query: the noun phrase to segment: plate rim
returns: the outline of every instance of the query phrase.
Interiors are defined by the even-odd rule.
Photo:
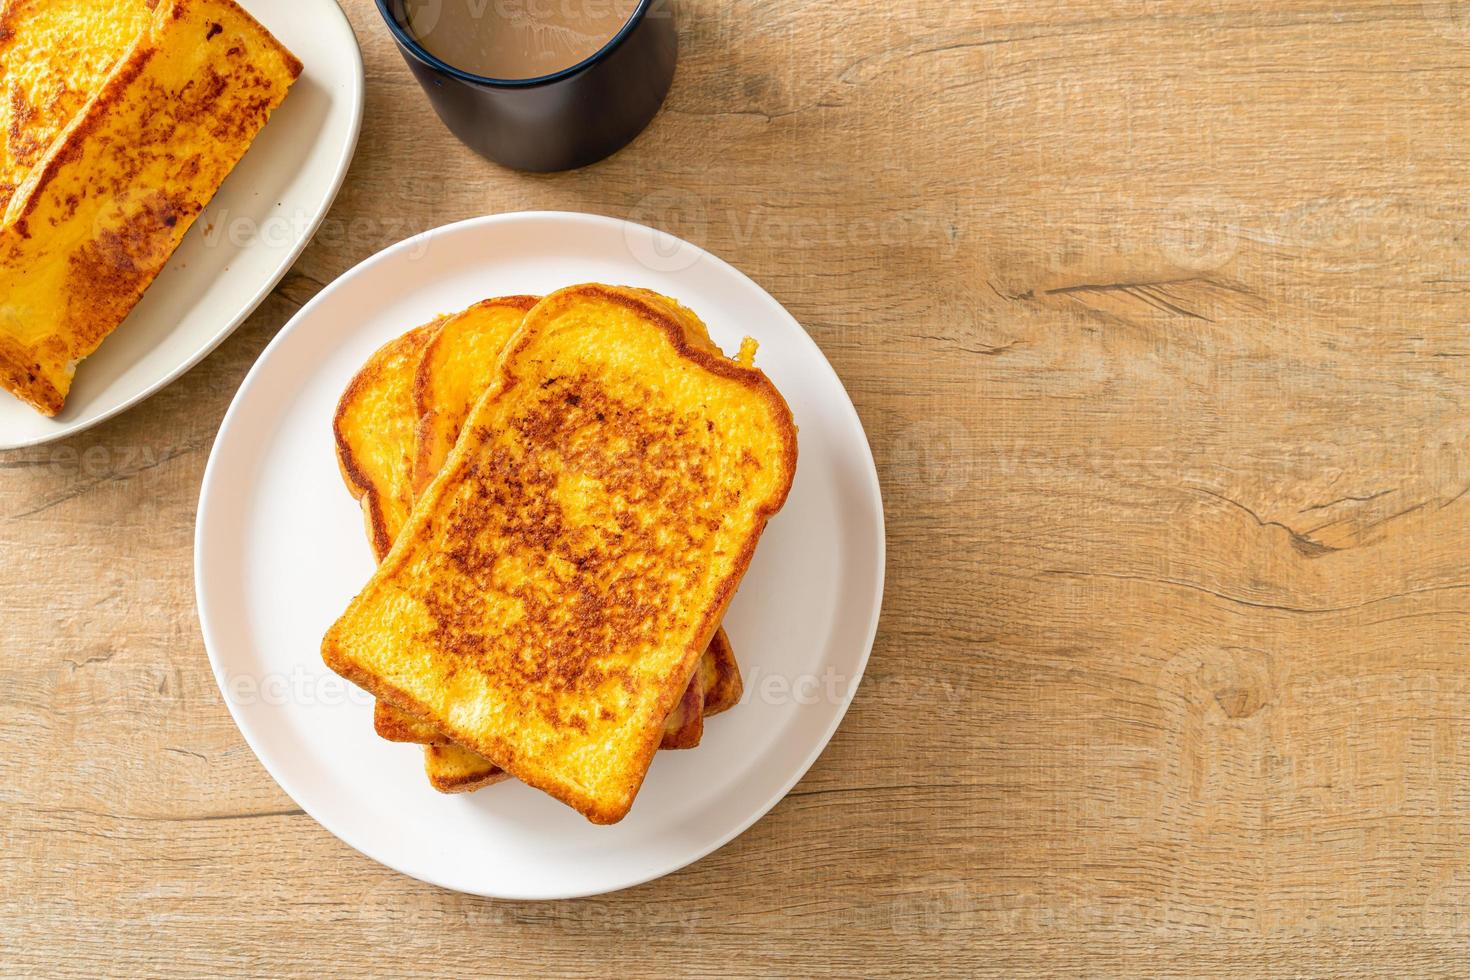
[[[813,337],[777,299],[738,268],[708,250],[668,233],[629,220],[587,212],[526,210],[474,216],[432,228],[389,245],[343,272],[299,309],[263,349],[240,384],[220,424],[203,473],[197,505],[193,553],[196,615],[213,677],[235,726],[261,765],[281,789],[324,830],[357,853],[400,874],[446,890],[493,899],[525,901],[556,901],[583,898],[626,890],[680,871],[716,852],[748,830],[785,799],[827,749],[855,699],[875,645],[886,588],[886,518],[878,472],[867,431],[844,383]],[[620,879],[611,884],[546,893],[464,886],[433,872],[409,868],[382,853],[378,847],[354,839],[305,803],[256,743],[226,689],[227,683],[205,607],[204,561],[206,517],[210,509],[220,448],[237,419],[247,391],[260,381],[262,370],[276,346],[298,329],[327,297],[377,264],[428,242],[433,237],[464,228],[526,220],[586,222],[667,236],[692,251],[695,261],[709,261],[726,274],[732,274],[768,297],[789,320],[833,376],[860,435],[865,464],[864,496],[874,515],[876,569],[869,618],[851,682],[825,731],[776,792],[758,804],[729,832],[695,848],[691,856],[672,865]]]
[[[0,453],[41,446],[85,432],[135,407],[177,380],[202,361],[226,340],[254,313],[290,270],[311,242],[334,204],[353,161],[360,136],[365,104],[365,69],[360,43],[346,13],[335,0],[323,0],[323,6],[331,8],[351,39],[350,56],[353,63],[350,78],[355,81],[349,138],[342,143],[342,152],[335,165],[335,172],[320,211],[307,226],[299,240],[283,253],[282,260],[249,299],[238,314],[205,341],[203,345],[175,367],[94,417],[70,422],[60,422],[55,431],[14,441],[7,440],[0,434]]]

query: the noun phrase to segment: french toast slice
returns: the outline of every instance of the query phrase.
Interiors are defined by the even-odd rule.
[[[243,154],[300,73],[301,63],[232,0],[160,0],[144,32],[116,63],[96,93],[56,137],[11,195],[0,236],[0,385],[49,417],[61,411],[79,361],[92,353],[123,320],[166,263],[188,229]]]
[[[663,723],[685,690],[747,566],[767,521],[784,503],[796,466],[796,431],[788,406],[764,374],[690,341],[676,308],[636,289],[585,284],[556,292],[532,308],[501,358],[497,377],[471,412],[463,432],[374,576],[323,638],[326,665],[379,697],[407,708],[462,745],[603,824],[618,821],[630,808],[662,735]]]
[[[486,301],[460,315],[447,321],[427,348],[420,361],[414,387],[416,407],[420,416],[415,441],[415,493],[419,493],[441,466],[474,402],[487,386],[501,351],[521,319],[509,323],[496,312],[518,310],[523,314],[539,297],[507,297]],[[673,750],[695,748],[703,738],[704,717],[731,707],[739,698],[742,679],[724,628],[718,629],[683,697],[665,721],[660,749]],[[431,785],[444,792],[465,792],[493,783],[500,768],[487,759],[463,748],[453,752],[425,751],[425,769]],[[435,745],[454,744],[428,724],[380,699],[375,704],[374,721],[378,734],[388,739]],[[676,309],[689,340],[714,350],[705,325],[696,315],[673,300],[650,291],[645,294]],[[711,708],[710,690],[717,699]],[[729,699],[732,684],[735,696]]]
[[[442,316],[379,347],[348,384],[334,415],[334,437],[344,481],[363,507],[368,534],[376,558],[382,557],[412,507],[411,465],[428,459],[437,468],[443,455],[430,456],[423,448],[423,433],[452,445],[471,403],[486,387],[503,347],[537,297],[515,296],[484,300],[457,314]],[[426,754],[426,766],[432,785],[447,792],[463,792],[496,782],[499,766],[466,750]],[[374,729],[384,739],[435,746],[454,744],[429,724],[380,699],[374,707]],[[661,748],[692,748],[699,743],[707,710],[701,688],[693,682],[666,722]],[[731,684],[738,693],[742,680],[728,638],[720,629],[700,663],[717,697],[725,698]],[[405,451],[413,413],[420,413],[413,454]],[[696,318],[686,321],[687,329],[708,345],[705,327]],[[715,709],[726,710],[734,700]]]
[[[415,495],[437,474],[460,432],[471,407],[487,387],[500,353],[526,313],[540,298],[518,295],[486,300],[449,319],[423,352],[412,388],[419,420],[415,433]],[[739,684],[739,669],[724,629],[719,629],[701,661],[700,685],[691,681],[679,703],[664,721],[661,749],[694,749],[703,737],[708,698],[697,688],[705,683]],[[441,745],[449,741],[428,724],[383,701],[378,701],[373,709],[373,723],[383,739]],[[481,759],[475,771],[462,756],[428,753],[424,762],[431,784],[460,786],[499,768],[489,760]],[[669,298],[647,292],[677,310],[688,337],[710,349],[714,346],[701,318]],[[441,777],[436,768],[443,766],[454,770]]]
[[[4,213],[15,190],[58,135],[98,91],[116,63],[146,30],[157,0],[8,0],[0,5],[0,214]]]
[[[333,418],[339,465],[351,492],[360,500],[374,556],[381,561],[412,507],[414,462],[428,459],[415,429],[452,444],[474,398],[484,390],[502,348],[539,297],[514,296],[487,299],[457,314],[443,316],[388,342],[375,352],[348,384]],[[381,700],[374,707],[375,730],[385,739],[429,745],[450,745],[449,740],[426,723]],[[666,728],[666,748],[683,748],[696,746],[702,732],[702,698],[697,690],[698,708],[682,704]],[[440,754],[448,766],[461,764],[460,754]],[[453,785],[484,784],[479,779],[454,780]],[[432,458],[435,469],[443,461],[441,452]],[[494,765],[481,759],[482,770]]]

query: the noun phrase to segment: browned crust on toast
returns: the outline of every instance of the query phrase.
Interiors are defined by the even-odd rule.
[[[439,762],[446,754],[464,750],[451,745],[431,745],[424,748],[425,770],[429,782],[434,789],[445,794],[469,793],[511,779],[510,775],[501,769],[468,771],[452,776],[446,774]]]
[[[432,360],[441,342],[447,342],[447,338],[441,335],[435,337],[423,352],[413,383],[413,399],[416,416],[411,485],[416,496],[424,490],[437,472],[443,456],[436,457],[435,449],[441,438],[449,443],[445,450],[452,446],[453,439],[449,433],[440,431],[441,408],[432,396]],[[483,300],[462,312],[497,306],[528,312],[540,301],[541,297],[530,295],[513,295]]]
[[[743,680],[732,645],[722,626],[716,633],[707,651],[713,659],[713,671],[705,689],[704,712],[706,717],[729,710],[739,703],[743,695]]]
[[[550,309],[589,298],[623,306],[664,332],[675,354],[713,374],[741,384],[767,403],[772,415],[781,421],[779,467],[784,477],[772,494],[755,506],[751,528],[726,577],[717,584],[691,643],[671,673],[683,679],[683,683],[663,690],[637,739],[630,771],[637,774],[623,799],[609,803],[563,780],[544,778],[520,765],[514,746],[498,735],[456,730],[449,733],[456,742],[496,762],[511,774],[567,803],[595,823],[613,823],[625,816],[635,798],[661,740],[658,728],[681,696],[698,659],[716,631],[749,564],[767,520],[781,508],[789,493],[797,462],[796,430],[788,404],[760,370],[746,367],[691,343],[676,313],[663,303],[627,289],[590,284],[561,290],[544,299],[527,318],[543,307]],[[420,717],[432,711],[398,686],[359,667],[340,646],[335,627],[324,636],[321,655],[329,667],[362,688],[405,707]],[[515,355],[531,341],[524,326],[502,354],[500,376],[481,400],[481,409],[511,390],[516,382]],[[410,552],[408,548],[396,548],[385,557],[381,574],[392,575]]]
[[[452,744],[450,739],[425,722],[419,727],[411,727],[411,721],[401,709],[396,709],[386,701],[379,699],[374,703],[374,731],[381,737],[389,741],[404,743],[426,745],[445,745]]]
[[[393,541],[387,529],[380,488],[367,476],[364,466],[345,431],[348,413],[353,403],[365,393],[383,367],[384,362],[402,350],[425,346],[431,340],[446,317],[439,317],[385,343],[374,352],[348,383],[334,411],[332,426],[339,468],[350,493],[361,504],[368,536],[375,557],[380,561],[390,551]]]
[[[704,679],[700,671],[696,669],[671,713],[666,717],[659,748],[664,749],[680,750],[697,747],[703,736]]]
[[[429,372],[429,359],[441,342],[441,338],[436,336],[426,348],[415,377],[413,390],[414,408],[419,417],[438,413],[439,407],[432,398],[432,379]],[[461,312],[466,313],[474,310],[500,306],[527,312],[540,302],[542,297],[526,294],[519,294],[486,299],[472,305]]]
[[[127,83],[139,74],[156,53],[154,49],[136,46],[120,60],[102,88],[72,125],[62,132],[52,150],[37,164],[38,170],[27,176],[21,187],[44,186],[53,180],[62,166],[80,156],[82,144],[105,116],[100,110],[114,104]],[[233,0],[210,0],[210,5],[228,8],[280,54],[282,63],[293,82],[298,79],[304,67],[302,62],[253,17]],[[40,201],[37,195],[27,194],[9,218],[12,223],[19,224],[25,234],[25,219],[30,216]],[[174,0],[167,13],[170,19],[180,20],[191,7],[200,5],[200,0]]]
[[[46,378],[31,351],[21,346],[9,337],[0,335],[0,386],[47,417],[55,417],[63,407],[66,396]]]

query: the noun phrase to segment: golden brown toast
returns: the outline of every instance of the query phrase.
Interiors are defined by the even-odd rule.
[[[414,384],[415,402],[420,418],[415,437],[415,493],[419,493],[441,466],[473,404],[487,386],[502,348],[519,325],[520,316],[508,321],[504,313],[529,311],[539,297],[509,297],[486,301],[446,321],[421,358]],[[671,750],[696,748],[702,739],[705,716],[727,709],[738,701],[741,683],[738,666],[724,630],[719,629],[682,698],[665,721],[660,749]],[[425,751],[425,769],[432,786],[445,792],[466,792],[497,781],[502,770],[490,760],[457,746],[454,752]],[[453,745],[429,724],[381,699],[375,703],[374,721],[378,734],[390,740],[417,742],[427,745]],[[648,295],[676,309],[690,341],[713,350],[705,325],[695,314],[668,298],[648,291]],[[707,689],[712,687],[716,700],[712,703]]]
[[[729,710],[738,703],[743,693],[743,682],[732,649],[723,628],[717,631],[678,705],[665,721],[660,749],[686,749],[696,747],[702,738],[704,718]],[[442,792],[468,792],[499,781],[504,771],[489,759],[456,745],[422,722],[417,722],[430,732],[435,741],[426,743],[425,768],[431,784]],[[393,718],[414,721],[413,715],[396,711]],[[434,751],[452,747],[452,752]],[[416,737],[398,741],[419,741]],[[376,705],[383,706],[387,703],[379,700]]]
[[[456,439],[473,404],[487,387],[501,353],[525,315],[541,298],[533,296],[511,296],[485,300],[445,320],[420,357],[413,384],[415,410],[419,418],[415,431],[413,492],[417,496],[437,472]],[[704,699],[692,682],[685,696],[666,721],[661,749],[695,748],[702,737]],[[426,723],[383,701],[375,707],[375,725],[380,735],[391,740],[444,744],[449,741]],[[740,676],[727,638],[720,630],[705,659],[711,676],[734,674],[737,684]],[[692,313],[673,300],[647,293],[677,308],[690,339],[712,348],[705,325]],[[723,644],[724,661],[715,660],[716,646]]]
[[[381,346],[350,381],[333,418],[339,465],[351,492],[360,500],[375,556],[381,559],[412,507],[411,463],[442,462],[442,455],[431,456],[424,450],[423,434],[453,444],[470,404],[486,387],[500,352],[537,297],[501,297],[480,302],[460,313],[439,318]],[[434,787],[461,793],[497,782],[499,766],[466,750],[426,753],[426,770]],[[374,708],[375,731],[388,740],[440,746],[453,744],[429,724],[379,699]],[[701,686],[691,682],[684,698],[666,720],[662,748],[693,748],[702,737],[705,702]],[[731,684],[739,691],[741,675],[724,630],[718,631],[702,663],[706,683],[717,686],[716,697],[724,699]],[[693,317],[687,328],[707,343],[706,328]],[[404,451],[411,429],[415,432],[415,451]],[[416,412],[421,416],[416,428],[408,423]]]
[[[100,88],[116,63],[144,33],[157,0],[8,0],[0,5],[0,215],[5,212],[12,194],[56,137]]]
[[[90,354],[120,324],[169,259],[186,231],[241,157],[301,71],[301,63],[232,0],[161,0],[145,31],[113,67],[99,89],[51,143],[10,197],[0,240],[0,385],[48,416],[61,411],[78,361]]]
[[[501,352],[525,315],[541,298],[523,295],[487,299],[447,319],[420,358],[413,383],[413,400],[418,421],[416,426],[412,484],[414,496],[421,492],[442,466],[476,400],[483,394]],[[704,323],[691,311],[670,298],[647,290],[636,291],[674,309],[691,342],[710,350],[715,350]]]
[[[498,376],[471,412],[459,440],[370,582],[323,638],[323,660],[344,677],[424,718],[452,739],[602,823],[620,820],[631,805],[662,736],[663,722],[682,696],[753,554],[766,520],[784,504],[796,466],[796,434],[788,406],[763,374],[689,341],[676,308],[636,290],[588,284],[556,292],[531,309],[501,359]]]
[[[451,445],[474,397],[484,390],[499,353],[537,297],[503,297],[483,301],[458,314],[441,317],[388,342],[374,353],[348,384],[333,416],[339,466],[349,489],[363,507],[368,536],[376,558],[383,558],[413,505],[412,477],[417,430],[439,435]],[[388,740],[444,745],[450,741],[424,722],[380,700],[375,706],[374,717],[376,731]],[[666,748],[687,748],[697,744],[702,732],[702,697],[695,691],[698,707],[671,713],[674,724],[666,729]],[[429,413],[416,425],[413,419],[422,412]],[[494,765],[482,760],[482,769]]]
[[[743,679],[732,648],[722,626],[717,632],[709,650],[710,655],[701,659],[697,669],[704,692],[704,715],[708,717],[729,710],[737,705],[743,697]]]
[[[350,381],[333,419],[340,468],[351,491],[361,502],[376,557],[381,558],[411,508],[409,455],[417,465],[440,465],[442,452],[425,450],[425,437],[452,446],[470,406],[488,384],[501,350],[537,297],[503,297],[483,301],[458,314],[442,317],[381,346]],[[433,786],[459,792],[490,784],[500,769],[491,762],[466,751],[426,754],[426,768]],[[706,701],[698,684],[691,682],[684,698],[666,720],[661,748],[682,749],[696,747],[702,736]],[[380,699],[374,709],[375,731],[387,740],[441,746],[453,743],[424,721]],[[715,696],[726,699],[728,686],[741,689],[739,670],[727,637],[720,629],[701,663],[708,684],[719,685]],[[420,414],[413,454],[404,452],[412,412]],[[691,315],[686,316],[686,328],[703,343],[709,344],[704,325]]]

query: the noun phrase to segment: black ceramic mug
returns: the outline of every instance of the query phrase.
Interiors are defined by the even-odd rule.
[[[670,0],[642,0],[622,29],[594,54],[577,64],[541,77],[513,80],[488,78],[461,70],[430,54],[406,28],[405,0],[376,0],[408,66],[423,87],[437,114],[455,136],[482,156],[512,168],[540,172],[566,170],[599,161],[627,144],[647,126],[659,109],[671,85],[677,54],[677,38]]]

